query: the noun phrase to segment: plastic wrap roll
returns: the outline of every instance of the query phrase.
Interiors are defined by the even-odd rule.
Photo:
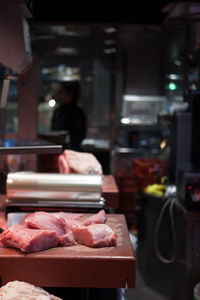
[[[95,200],[99,200],[101,196],[102,188],[102,175],[75,174],[63,174],[23,172],[18,172],[14,173],[9,173],[7,179],[7,199],[19,199],[17,198],[25,199],[45,199],[49,200],[53,199],[62,200],[60,199],[87,200],[91,199]]]

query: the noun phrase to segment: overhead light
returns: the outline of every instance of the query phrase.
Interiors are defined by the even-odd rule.
[[[183,79],[183,76],[180,74],[167,74],[166,77],[167,79],[174,80],[179,80]]]
[[[54,99],[50,99],[48,103],[48,104],[50,107],[54,107],[56,104],[56,100]]]
[[[160,147],[162,150],[166,147],[167,143],[165,139],[163,140],[162,141],[160,145]]]
[[[116,28],[111,26],[111,27],[104,28],[106,29],[104,31],[109,34],[114,33],[118,30]]]
[[[50,30],[56,35],[59,36],[63,36],[86,37],[89,35],[90,31],[90,29],[85,27],[69,25],[70,26],[62,25],[52,25],[54,26],[49,26]]]
[[[177,85],[173,82],[170,82],[168,85],[169,90],[171,91],[175,91],[177,89]]]
[[[130,119],[128,118],[124,118],[126,117],[122,118],[121,119],[121,123],[124,124],[129,124],[130,123]]]
[[[104,53],[109,54],[115,53],[116,52],[116,48],[106,48],[108,49],[104,49]]]
[[[130,94],[126,94],[124,95],[123,96],[123,100],[128,101],[139,101],[139,102],[143,101],[150,102],[148,101],[152,102],[150,101],[156,102],[156,101],[160,102],[160,101],[162,102],[166,100],[166,97],[164,96],[143,96]]]
[[[140,101],[140,97],[136,95],[131,95],[127,94],[123,96],[123,99],[126,101]]]
[[[56,53],[59,54],[63,54],[78,55],[79,53],[79,51],[75,48],[63,47],[59,47],[56,49]]]
[[[179,77],[175,74],[169,74],[169,78],[173,80],[179,79],[177,78]]]

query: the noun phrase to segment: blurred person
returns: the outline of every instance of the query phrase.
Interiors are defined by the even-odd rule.
[[[80,96],[80,86],[79,82],[75,81],[69,82],[62,82],[59,89],[57,94],[56,99],[58,103],[58,107],[55,110],[51,122],[51,131],[67,131],[69,135],[69,143],[66,145],[64,145],[64,148],[69,148],[77,151],[81,151],[81,144],[82,140],[86,137],[86,116],[84,112],[78,105],[79,100]]]

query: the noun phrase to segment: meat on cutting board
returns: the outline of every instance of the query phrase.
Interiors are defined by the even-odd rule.
[[[86,226],[93,224],[101,224],[105,223],[106,219],[106,214],[104,210],[100,210],[98,213],[91,216],[81,223]]]
[[[58,218],[54,215],[52,213],[48,213],[43,211],[37,211],[39,212],[32,213],[30,216],[26,217],[25,222],[28,228],[41,229],[48,229],[55,230],[57,235],[60,236],[66,233],[66,226],[65,222],[62,218]]]
[[[81,213],[72,213],[60,212],[56,212],[54,213],[50,213],[59,218],[67,219],[71,219],[76,220],[81,219],[79,218],[83,216],[83,214]]]
[[[75,220],[68,218],[65,220],[62,216],[61,212],[58,218],[58,212],[57,215],[53,213],[48,213],[43,211],[39,211],[34,213],[33,213],[25,219],[26,226],[29,228],[40,229],[48,229],[55,230],[57,236],[62,246],[70,246],[75,244],[75,242],[73,234],[70,228],[66,222],[67,219],[75,222]]]
[[[3,244],[4,246],[9,247],[20,249],[22,251],[28,253],[36,252],[54,247],[55,247],[59,244],[59,240],[54,230],[46,230],[32,229],[28,228],[24,225],[17,224],[17,225],[10,226],[10,227],[1,234],[0,240]]]
[[[67,228],[73,232],[74,232],[75,229],[80,227],[84,227],[82,226],[86,227],[83,225],[82,224],[82,223],[77,220],[69,219],[65,219],[66,225]]]
[[[75,239],[79,244],[82,244],[91,247],[101,247],[116,246],[116,245],[117,236],[110,227],[106,224],[93,224],[86,227],[87,226],[78,227],[73,231]]]
[[[71,213],[66,213],[62,212],[54,213],[49,213],[42,211],[35,212],[25,218],[25,223],[11,226],[2,233],[0,240],[4,245],[4,246],[18,248],[25,252],[35,252],[54,247],[58,245],[65,246],[71,246],[79,243],[91,247],[99,247],[116,246],[117,235],[113,231],[107,224],[103,224],[106,220],[106,215],[104,210],[102,210],[98,213],[91,216],[82,222],[75,219],[82,217],[83,214],[74,214],[74,218]]]
[[[72,246],[76,244],[73,233],[71,230],[69,232],[61,236],[58,236],[58,237],[60,244],[61,245],[65,247],[68,246]]]
[[[33,285],[27,282],[20,281],[14,280],[16,281],[11,281],[9,282],[5,285],[0,288],[0,299],[3,300],[25,300],[23,299],[32,300],[59,300],[63,300],[51,294],[50,294],[42,288]]]

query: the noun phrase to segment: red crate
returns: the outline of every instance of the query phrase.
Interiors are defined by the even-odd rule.
[[[167,175],[167,163],[158,159],[154,158],[143,158],[139,159],[134,159],[132,162],[132,173],[139,178],[143,180],[149,180],[155,182],[157,181],[157,179],[162,177],[163,176]]]

